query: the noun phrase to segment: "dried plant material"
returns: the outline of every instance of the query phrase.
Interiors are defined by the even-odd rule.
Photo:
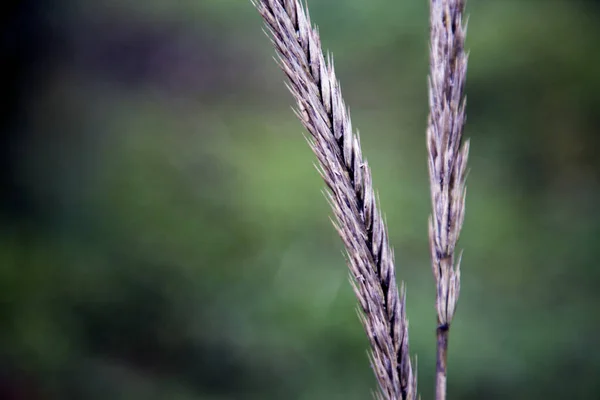
[[[339,84],[336,79],[331,58],[326,62],[322,52],[318,32],[312,27],[307,13],[298,0],[257,0],[253,3],[264,19],[279,57],[279,63],[289,80],[288,87],[298,103],[296,114],[310,134],[308,141],[318,160],[318,170],[329,188],[328,197],[335,215],[335,225],[346,247],[349,268],[351,272],[353,287],[360,304],[362,322],[369,338],[371,349],[371,364],[380,386],[379,398],[394,400],[399,399],[416,399],[416,377],[412,370],[408,342],[408,324],[406,316],[404,286],[399,291],[396,284],[393,252],[389,244],[387,230],[378,208],[368,164],[362,157],[359,138],[353,133],[350,118],[343,100]]]
[[[427,133],[427,140],[431,196],[433,212],[429,222],[429,235],[433,273],[437,284],[436,305],[438,322],[437,335],[436,400],[444,400],[446,396],[446,366],[449,329],[455,312],[460,290],[460,255],[456,261],[455,250],[462,226],[464,218],[466,188],[465,183],[469,143],[462,144],[462,135],[465,122],[465,109],[464,88],[466,79],[467,57],[464,48],[466,29],[462,21],[465,4],[464,0],[430,0],[430,56],[429,101],[430,112]]]

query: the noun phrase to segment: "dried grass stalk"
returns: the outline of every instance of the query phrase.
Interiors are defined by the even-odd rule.
[[[466,168],[469,146],[468,140],[461,148],[465,114],[464,86],[466,81],[467,57],[464,48],[466,29],[462,21],[465,4],[465,0],[430,0],[430,37],[429,116],[427,135],[431,196],[433,212],[429,220],[429,235],[433,273],[437,284],[436,303],[438,324],[437,333],[436,400],[446,400],[446,367],[449,329],[455,312],[460,289],[460,256],[455,261],[455,250],[464,218],[466,188],[465,184]]]
[[[308,14],[298,0],[254,0],[253,3],[264,19],[279,57],[279,63],[289,80],[289,89],[297,101],[297,115],[310,134],[308,141],[319,162],[318,170],[329,188],[328,197],[336,218],[335,226],[344,242],[354,290],[362,310],[361,319],[369,338],[371,349],[371,364],[380,386],[379,399],[416,399],[416,377],[412,369],[408,345],[408,324],[405,312],[405,293],[403,285],[399,292],[396,285],[393,253],[389,244],[386,227],[377,206],[368,163],[362,158],[359,137],[353,133],[351,123],[333,67],[331,57],[325,62],[318,33],[312,28]]]

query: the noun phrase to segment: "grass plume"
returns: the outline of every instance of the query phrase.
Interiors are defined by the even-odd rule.
[[[469,142],[462,144],[462,137],[465,120],[465,106],[464,91],[467,67],[467,56],[464,49],[466,29],[462,21],[465,4],[465,0],[430,0],[430,54],[429,103],[430,111],[427,132],[428,159],[432,207],[433,211],[429,221],[429,237],[433,272],[437,286],[436,297],[437,321],[436,400],[446,400],[448,334],[455,311],[460,291],[460,256],[456,260],[455,250],[464,219],[466,189],[465,182]]]
[[[416,378],[411,365],[408,342],[408,324],[405,311],[405,293],[403,285],[399,290],[396,283],[393,253],[389,244],[387,230],[378,207],[368,164],[362,156],[359,138],[353,131],[350,119],[330,57],[325,60],[318,33],[312,26],[307,12],[298,0],[254,0],[253,3],[263,17],[279,57],[279,63],[288,78],[288,88],[297,101],[296,114],[310,134],[307,139],[318,160],[318,169],[329,189],[328,198],[335,215],[335,226],[344,242],[354,289],[362,311],[360,315],[370,342],[371,352],[371,363],[380,387],[379,398],[394,400],[403,399],[416,399]]]

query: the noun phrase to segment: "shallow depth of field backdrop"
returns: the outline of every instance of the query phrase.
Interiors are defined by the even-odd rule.
[[[1,25],[3,104],[0,157],[0,399],[176,399],[367,399],[375,384],[366,355],[367,341],[356,314],[341,243],[329,220],[330,212],[299,122],[289,108],[293,104],[256,10],[245,0],[127,1],[9,1]],[[470,1],[468,96],[466,137],[472,138],[466,216],[460,247],[464,249],[461,299],[451,334],[449,361],[449,396],[453,399],[592,399],[600,392],[598,338],[600,323],[600,157],[600,2],[587,1]],[[432,398],[435,345],[434,285],[429,262],[426,224],[430,207],[425,146],[428,7],[426,0],[308,0],[313,21],[319,25],[324,47],[333,51],[338,74],[379,192],[397,262],[397,276],[407,283],[411,352],[418,355],[419,387],[424,399]]]

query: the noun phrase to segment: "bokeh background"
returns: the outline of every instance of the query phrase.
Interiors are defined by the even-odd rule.
[[[1,29],[2,96],[0,164],[0,400],[73,399],[366,399],[376,385],[366,356],[367,341],[359,322],[339,239],[329,221],[331,215],[301,127],[289,107],[293,104],[256,10],[245,0],[14,1],[4,2]],[[600,1],[469,0],[468,135],[471,149],[467,214],[460,245],[464,250],[461,300],[451,335],[449,362],[449,397],[455,399],[592,399],[600,393],[600,265],[600,136]],[[429,264],[426,224],[430,206],[425,150],[428,7],[426,0],[308,0],[313,21],[319,25],[324,47],[333,51],[339,77],[379,191],[397,261],[397,276],[407,282],[411,353],[418,355],[419,388],[424,399],[432,398],[435,345],[434,285]]]

